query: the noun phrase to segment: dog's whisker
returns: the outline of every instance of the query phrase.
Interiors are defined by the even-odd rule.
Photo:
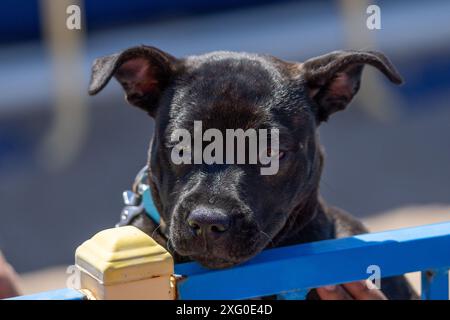
[[[155,234],[156,233],[159,228],[160,230],[161,224],[159,224],[153,231],[151,237],[154,238]]]
[[[260,229],[260,234],[261,234],[266,237],[269,241],[269,243],[272,247],[273,246],[275,245],[271,237],[265,232],[261,230]]]
[[[171,242],[169,238],[167,241],[167,249],[171,254],[175,253],[175,248],[174,248],[172,243]]]

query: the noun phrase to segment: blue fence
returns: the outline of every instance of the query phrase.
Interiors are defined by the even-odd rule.
[[[322,241],[267,250],[245,264],[233,268],[217,270],[210,270],[203,268],[196,263],[184,263],[175,266],[175,273],[183,277],[177,283],[177,291],[179,299],[244,299],[275,294],[282,299],[300,299],[304,297],[309,288],[314,288],[326,285],[344,283],[368,278],[367,267],[375,265],[380,268],[381,276],[386,277],[422,270],[422,299],[449,299],[449,285],[448,270],[450,266],[450,222],[376,233],[363,234],[347,238]],[[83,295],[71,288],[28,296],[19,297],[19,299],[84,299]]]

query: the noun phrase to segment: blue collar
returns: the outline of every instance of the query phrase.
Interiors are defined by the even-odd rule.
[[[154,203],[149,185],[148,184],[149,178],[148,176],[149,172],[147,164],[139,171],[135,179],[133,186],[133,192],[141,197],[142,201],[141,200],[141,205],[149,218],[159,226],[161,222],[161,218],[159,213]]]
[[[146,166],[140,170],[136,177],[131,190],[122,192],[125,206],[122,210],[120,217],[120,221],[115,225],[117,227],[129,225],[133,219],[137,216],[145,213],[156,225],[161,226],[162,221],[159,213],[153,201],[150,188],[148,184],[148,168]]]
[[[161,220],[160,214],[159,213],[154,203],[151,193],[150,188],[147,186],[143,192],[142,195],[143,206],[146,214],[151,219],[158,225],[160,224]]]

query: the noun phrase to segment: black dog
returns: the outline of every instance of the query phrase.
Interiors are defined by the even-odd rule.
[[[402,84],[401,77],[386,57],[379,52],[359,51],[337,51],[299,63],[283,61],[272,56],[229,52],[218,52],[178,59],[154,47],[139,46],[114,55],[99,58],[94,62],[89,93],[93,95],[99,92],[114,75],[124,89],[129,103],[146,111],[155,121],[155,131],[151,143],[148,162],[151,191],[166,228],[165,234],[146,216],[139,216],[133,223],[172,250],[178,261],[192,259],[209,268],[225,268],[244,262],[267,248],[348,236],[367,232],[363,225],[346,213],[335,208],[327,207],[319,197],[319,182],[323,164],[323,157],[316,133],[316,128],[332,114],[345,108],[359,89],[362,70],[365,64],[377,67],[392,83]],[[266,176],[260,174],[259,165],[195,164],[174,164],[171,160],[171,135],[174,130],[182,128],[192,132],[194,120],[202,121],[203,129],[214,128],[222,131],[226,129],[277,128],[280,133],[279,170],[277,174]],[[389,298],[406,299],[414,297],[413,291],[402,276],[383,280],[382,289]]]

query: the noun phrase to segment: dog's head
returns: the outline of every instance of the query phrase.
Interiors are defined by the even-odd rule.
[[[170,242],[179,254],[190,257],[211,268],[227,267],[247,260],[275,241],[294,214],[296,221],[308,222],[314,214],[314,207],[299,210],[308,200],[316,201],[322,162],[315,129],[332,114],[345,108],[359,89],[362,70],[366,63],[376,67],[395,83],[401,83],[401,77],[382,53],[363,51],[337,51],[299,63],[287,62],[270,56],[242,53],[218,52],[178,59],[154,47],[142,46],[95,60],[89,91],[91,95],[98,93],[114,75],[125,91],[129,103],[142,109],[154,118],[156,124],[149,155],[150,183],[160,214],[168,226]],[[277,148],[269,144],[258,149],[277,163],[277,170],[271,175],[261,174],[262,163],[233,163],[222,161],[230,150],[223,139],[228,129],[266,129],[266,133],[276,129],[278,140]],[[199,146],[201,155],[208,151],[215,158],[213,162],[195,161],[191,163],[174,161],[174,155],[190,158]],[[186,138],[185,133],[194,139],[177,150],[180,137]],[[249,160],[253,151],[247,146],[239,151]],[[196,132],[194,121],[200,121],[203,134]],[[212,147],[208,142],[218,143]]]

